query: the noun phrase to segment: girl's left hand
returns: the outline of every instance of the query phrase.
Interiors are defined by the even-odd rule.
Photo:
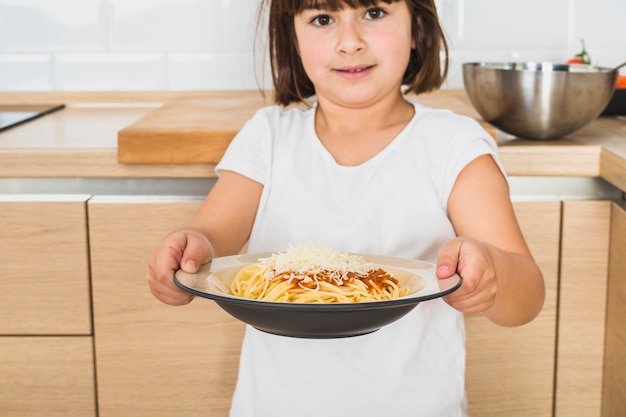
[[[467,238],[459,237],[450,240],[443,244],[439,251],[436,273],[438,278],[448,278],[456,272],[462,277],[462,286],[452,293],[444,297],[445,301],[454,308],[464,313],[477,313],[486,311],[494,304],[498,288],[498,282],[489,245]]]

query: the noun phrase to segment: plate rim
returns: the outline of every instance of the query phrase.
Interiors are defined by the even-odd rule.
[[[201,266],[195,274],[187,273],[179,269],[174,274],[174,283],[183,290],[200,297],[213,300],[218,303],[235,303],[241,305],[260,307],[274,309],[284,309],[308,311],[349,311],[369,309],[380,309],[417,303],[443,297],[457,290],[462,284],[462,278],[456,273],[449,277],[440,280],[453,283],[448,287],[441,291],[420,295],[419,292],[391,300],[370,301],[351,303],[294,303],[247,299],[231,295],[202,291],[188,286],[179,280],[178,274],[197,275],[201,273],[206,273],[205,279],[218,272],[223,270],[237,267],[241,268],[258,262],[258,258],[268,256],[267,252],[253,254],[240,254],[214,258]],[[359,254],[366,259],[371,258],[385,259],[389,261],[410,262],[420,263],[428,266],[428,268],[418,269],[368,261],[376,266],[400,269],[414,274],[424,278],[418,271],[428,270],[432,272],[436,266],[431,262],[415,259],[366,254]],[[213,270],[212,267],[215,260],[219,263],[232,264]],[[237,262],[241,257],[251,259],[256,257],[256,260],[242,261]]]

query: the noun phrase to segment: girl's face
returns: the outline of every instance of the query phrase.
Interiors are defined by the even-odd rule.
[[[400,89],[403,75],[409,62],[410,51],[413,46],[411,27],[411,16],[406,2],[402,0],[388,4],[381,2],[372,7],[354,9],[346,7],[337,11],[333,11],[323,8],[306,9],[295,16],[294,24],[297,38],[297,46],[303,66],[314,86],[319,100],[327,99],[349,107],[366,105],[390,94],[401,96]]]

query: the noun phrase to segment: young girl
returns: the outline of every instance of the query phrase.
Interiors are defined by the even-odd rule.
[[[302,417],[307,416],[466,416],[464,385],[464,338],[463,313],[484,313],[491,321],[506,326],[522,325],[539,313],[544,301],[543,278],[522,237],[509,198],[508,184],[497,159],[497,146],[474,120],[407,101],[403,92],[420,94],[440,87],[447,71],[447,49],[433,0],[265,0],[269,11],[269,36],[276,105],[261,109],[241,130],[216,168],[219,178],[197,215],[183,228],[167,236],[151,258],[147,277],[153,295],[166,304],[181,305],[191,302],[190,295],[176,287],[171,277],[178,268],[191,273],[210,258],[238,253],[247,242],[249,253],[284,251],[297,244],[311,242],[352,253],[368,253],[427,260],[436,263],[440,279],[457,272],[463,279],[462,287],[445,298],[425,302],[398,321],[371,334],[352,338],[315,340],[270,335],[247,327],[242,348],[238,381],[230,416]],[[309,100],[313,103],[305,110],[285,107]]]

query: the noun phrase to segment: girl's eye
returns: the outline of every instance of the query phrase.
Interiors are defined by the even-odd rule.
[[[333,22],[332,18],[328,15],[326,15],[322,14],[315,17],[311,20],[311,23],[317,26],[325,26],[330,24]]]
[[[372,8],[367,10],[365,14],[365,17],[372,20],[381,19],[386,13],[382,8],[378,7],[374,7]]]

